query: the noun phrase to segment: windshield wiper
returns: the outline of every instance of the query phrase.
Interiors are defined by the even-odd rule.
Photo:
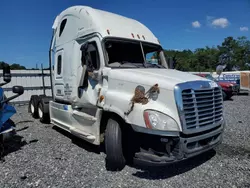
[[[141,68],[138,66],[134,64],[136,63],[132,63],[127,61],[123,61],[119,63],[122,64],[118,67],[122,67],[120,66],[124,64],[129,64],[135,66],[137,68]]]
[[[162,66],[157,64],[145,63],[143,64],[147,65],[151,65],[150,66],[146,66],[146,67],[155,66],[159,68],[162,68]]]

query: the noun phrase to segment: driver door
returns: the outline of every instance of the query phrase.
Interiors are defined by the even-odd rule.
[[[100,112],[97,107],[98,93],[99,88],[101,87],[99,77],[95,78],[96,75],[100,74],[100,69],[102,62],[103,64],[103,59],[101,55],[102,49],[100,43],[99,37],[94,37],[89,40],[81,46],[81,54],[82,72],[78,88],[78,101],[76,105],[72,105],[73,111],[73,117],[76,122],[77,128],[89,134],[94,135],[99,130],[97,124],[98,126],[98,116]]]

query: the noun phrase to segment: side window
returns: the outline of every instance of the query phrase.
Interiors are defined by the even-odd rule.
[[[60,75],[61,74],[62,64],[62,57],[60,54],[57,58],[57,75]]]
[[[98,70],[100,67],[100,59],[98,50],[97,45],[95,42],[90,42],[88,46],[87,52],[85,53],[85,57],[82,58],[83,61],[86,61],[82,63],[85,64],[87,65],[87,69],[90,73],[91,72],[95,70]]]
[[[64,19],[61,23],[59,33],[59,38],[63,32],[67,22],[67,19]]]

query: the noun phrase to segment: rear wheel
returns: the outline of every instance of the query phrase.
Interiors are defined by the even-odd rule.
[[[40,121],[40,122],[44,123],[48,123],[49,121],[49,113],[46,113],[44,109],[44,106],[42,102],[43,101],[39,102],[38,107],[38,114]]]
[[[122,136],[122,132],[120,123],[114,118],[110,118],[107,123],[107,125],[105,135],[105,140],[106,160],[106,169],[112,171],[120,171],[125,167],[126,163],[126,161],[123,153]]]
[[[31,98],[29,102],[29,106],[28,109],[29,107],[28,111],[31,113],[32,117],[36,118],[40,117],[38,115],[38,109],[39,97],[38,95],[35,95],[31,96]]]

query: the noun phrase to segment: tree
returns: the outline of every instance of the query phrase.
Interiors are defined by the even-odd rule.
[[[221,44],[216,47],[211,47],[211,48],[207,46],[203,48],[198,48],[194,51],[188,50],[179,51],[169,50],[165,50],[164,53],[167,59],[172,59],[175,63],[175,69],[183,71],[207,71],[211,72],[216,70],[217,65],[221,64],[226,66],[225,70],[229,71],[238,69],[243,70],[248,70],[250,66],[250,41],[246,37],[242,37],[234,38],[230,36],[226,38]]]
[[[11,64],[10,67],[11,70],[25,70],[26,68],[27,67],[17,64]],[[5,62],[3,61],[0,61],[0,69],[3,69],[3,66],[8,63]]]
[[[18,64],[14,64],[10,65],[10,68],[13,70],[25,70],[26,68],[25,67]]]

